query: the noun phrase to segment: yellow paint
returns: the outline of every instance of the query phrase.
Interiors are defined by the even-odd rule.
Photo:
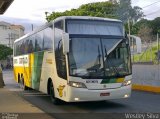
[[[14,79],[15,79],[17,83],[18,81],[18,74],[16,72],[16,68],[14,66],[13,71],[14,75]]]
[[[117,83],[121,83],[124,82],[124,78],[118,78],[117,81]]]
[[[153,86],[143,85],[133,84],[132,87],[133,90],[138,90],[151,92],[158,93],[160,93],[160,87]]]
[[[28,67],[24,66],[14,66],[14,77],[17,82],[18,82],[18,73],[19,75],[23,74],[24,80],[24,82],[27,87],[31,87],[32,85],[31,77],[32,73],[32,68],[34,61],[34,54],[30,54],[32,55],[29,55],[29,66]]]
[[[29,61],[29,66],[30,70],[29,68],[30,72],[30,86],[32,86],[32,82],[31,79],[32,81],[32,76],[33,68],[32,68],[34,64],[34,54],[32,54],[34,53],[30,54],[29,58],[30,62]]]
[[[65,87],[65,85],[61,86],[60,84],[59,87],[57,89],[59,93],[59,96],[62,97],[63,95],[63,90]]]
[[[30,76],[29,67],[17,66],[15,66],[14,69],[15,78],[18,83],[18,74],[21,74],[19,75],[23,74],[24,80],[25,85],[28,87],[32,86],[30,84],[30,80],[29,82]]]

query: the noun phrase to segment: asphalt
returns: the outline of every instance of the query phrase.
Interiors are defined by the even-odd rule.
[[[6,80],[4,82],[6,83],[7,81],[7,85],[3,87],[3,85],[0,89],[0,119],[3,118],[8,118],[19,117],[18,119],[37,119],[53,119],[53,117],[52,117],[39,108],[35,106],[26,100],[21,96],[16,93],[17,88],[9,88],[9,86],[16,82],[9,82],[11,77],[13,80],[13,73],[14,72],[10,71],[12,73],[6,74],[5,73],[6,72],[2,72],[4,73],[3,77],[3,80],[0,81]],[[139,72],[140,69],[142,72],[142,70],[141,67],[138,71],[137,69],[133,69],[133,87],[131,87],[135,90],[139,90],[152,92],[159,91],[155,93],[160,93],[160,85],[152,85],[152,83],[147,83],[150,81],[154,82],[154,80],[149,80],[137,79],[135,73]],[[9,77],[10,78],[6,78],[5,74],[6,75]],[[143,80],[143,84],[142,84],[140,80]],[[145,75],[146,72],[145,71],[143,75]],[[149,66],[148,69],[151,69]],[[155,80],[156,81],[160,79]],[[158,75],[157,78],[159,75],[158,73]],[[14,85],[17,86],[19,85]],[[134,66],[133,68],[135,68]]]

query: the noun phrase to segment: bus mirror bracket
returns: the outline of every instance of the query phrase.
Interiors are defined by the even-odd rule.
[[[62,37],[63,45],[63,53],[66,54],[69,52],[69,34],[67,33],[63,33]]]

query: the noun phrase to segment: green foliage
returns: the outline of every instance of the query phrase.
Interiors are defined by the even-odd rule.
[[[10,48],[6,46],[0,44],[0,60],[5,60],[8,56],[13,54],[13,50]]]
[[[160,33],[160,17],[156,18],[153,20],[142,19],[135,24],[133,26],[131,22],[131,34],[138,35],[139,30],[144,26],[148,27],[152,29],[152,35],[157,35],[155,34]]]
[[[140,28],[138,32],[138,36],[142,39],[142,42],[144,42],[148,43],[152,41],[153,39],[153,37],[152,32],[153,32],[152,28],[151,28],[146,25],[142,25],[141,27],[140,25]]]
[[[150,23],[151,25],[150,21],[149,21],[146,19],[141,19],[140,21],[135,24],[131,26],[131,33],[135,35],[137,35],[139,30],[141,29],[139,28],[142,28],[144,26],[151,27]]]
[[[160,31],[160,17],[155,18],[151,23],[151,26],[153,30],[153,34],[157,35],[155,34],[158,34],[156,33]]]
[[[140,18],[144,14],[141,12],[141,8],[137,7],[132,8],[130,0],[127,0],[127,3],[126,0],[120,0],[119,2],[115,0],[109,0],[111,1],[101,2],[91,3],[83,5],[82,5],[77,9],[71,9],[69,12],[68,10],[63,12],[53,12],[49,15],[48,16],[46,11],[46,19],[48,22],[55,19],[56,18],[62,16],[93,16],[98,17],[115,18],[120,19],[125,22],[129,17],[132,18],[134,18],[136,20]]]
[[[127,23],[128,19],[134,20],[135,22],[139,19],[144,16],[143,11],[142,13],[142,8],[141,8],[137,6],[132,7],[131,4],[131,0],[118,0],[119,2],[118,1],[119,4],[117,6],[117,14],[119,19],[120,19],[125,23]]]
[[[156,55],[156,54],[158,50],[157,51],[157,46],[156,45],[152,47],[152,51],[151,49],[147,49],[146,51],[141,53],[142,54],[137,54],[132,57],[132,61],[134,59],[134,62],[148,62],[152,61],[157,60]],[[135,58],[133,58],[133,57],[134,57]]]

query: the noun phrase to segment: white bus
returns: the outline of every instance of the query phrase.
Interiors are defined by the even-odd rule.
[[[51,99],[55,105],[61,102],[61,100],[68,102],[91,101],[98,101],[112,99],[124,98],[128,98],[131,94],[131,81],[132,77],[130,52],[128,39],[125,33],[123,25],[120,20],[111,19],[94,17],[70,16],[63,17],[59,17],[51,22],[46,24],[40,28],[18,39],[14,43],[14,72],[15,80],[20,83],[23,89],[31,88],[42,92],[50,95]]]

